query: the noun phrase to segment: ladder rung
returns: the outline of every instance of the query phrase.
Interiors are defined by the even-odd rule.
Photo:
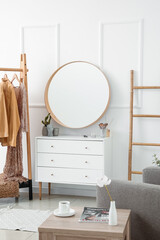
[[[23,72],[23,69],[21,68],[0,68],[0,71],[6,71],[19,72]],[[27,68],[27,73],[29,71]]]
[[[160,86],[133,86],[133,89],[160,89]]]
[[[160,146],[160,143],[141,143],[133,142],[132,145],[136,145],[147,146]]]
[[[141,114],[133,114],[133,117],[147,117],[156,118],[160,118],[160,115],[155,115]]]
[[[138,171],[133,171],[130,173],[135,174],[142,174],[142,172]]]

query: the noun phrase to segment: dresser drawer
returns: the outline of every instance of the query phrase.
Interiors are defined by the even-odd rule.
[[[50,139],[52,140],[44,139],[38,139],[37,142],[37,150],[38,152],[47,153],[58,153],[69,154],[67,153],[74,154],[86,154],[103,155],[103,142],[101,141],[74,141],[66,140],[68,141],[62,140],[56,140]]]
[[[102,176],[102,170],[94,170],[74,169],[70,169],[54,168],[38,167],[38,181],[41,182],[53,182],[70,183],[74,184],[78,183],[87,184],[96,184],[97,178],[98,177]]]
[[[103,169],[103,156],[81,155],[73,155],[65,154],[67,155],[61,154],[54,154],[38,153],[38,166],[45,167],[56,167],[61,168],[59,167],[66,168],[74,168],[91,169]]]

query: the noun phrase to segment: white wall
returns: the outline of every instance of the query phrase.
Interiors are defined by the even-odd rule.
[[[29,84],[30,116],[33,180],[33,185],[38,186],[34,181],[34,140],[35,136],[41,135],[41,121],[47,113],[44,104],[44,88],[51,73],[55,71],[57,67],[69,61],[80,60],[88,61],[101,67],[108,77],[111,87],[111,101],[109,109],[101,121],[109,121],[111,130],[113,137],[113,146],[112,150],[113,162],[113,178],[123,179],[127,179],[128,163],[129,117],[129,91],[130,79],[129,72],[131,68],[135,70],[135,78],[136,84],[151,85],[160,85],[160,72],[159,68],[160,56],[160,33],[159,29],[160,17],[160,0],[50,0],[36,0],[32,1],[16,0],[0,0],[0,6],[1,10],[0,19],[0,67],[18,67],[19,63],[21,44],[21,39],[20,32],[23,25],[24,37],[24,48],[27,55],[27,63],[29,70],[28,78]],[[160,124],[159,119],[138,119],[134,121],[134,141],[159,142],[160,136]],[[158,90],[146,90],[135,95],[135,112],[140,113],[148,113],[160,114],[159,101],[160,103],[160,95]],[[147,148],[134,147],[133,155],[134,163],[133,165],[135,170],[140,170],[146,166],[152,164],[152,154],[160,150],[155,147]],[[53,127],[58,126],[60,129],[60,134],[73,134],[75,135],[90,134],[92,130],[98,132],[98,123],[88,128],[77,130],[66,129],[53,122]],[[5,150],[1,148],[0,157],[1,173],[5,159]],[[135,175],[134,180],[140,180],[141,177]],[[25,174],[27,172],[25,163]],[[1,72],[0,76],[4,76]]]

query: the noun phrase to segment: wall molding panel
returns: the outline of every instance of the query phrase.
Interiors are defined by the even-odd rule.
[[[40,66],[42,72],[42,66],[44,61],[43,77],[47,76],[46,77],[46,84],[50,76],[60,65],[60,24],[56,23],[58,24],[48,25],[40,25],[22,26],[20,30],[20,37],[21,53],[26,53],[27,57],[27,65],[29,69],[29,73],[31,71],[38,84],[38,81],[36,77],[36,69],[37,71],[37,76],[38,74],[38,70],[36,64],[36,57],[34,53],[33,62],[31,56],[33,51],[32,50],[32,43],[33,43],[33,48],[36,47],[36,43],[37,41],[37,51],[40,55],[37,55],[37,62],[40,61],[40,57],[48,47],[45,41],[45,36],[47,32],[47,34],[46,38],[48,38],[48,43],[50,40],[50,48],[51,46],[52,50],[50,53],[49,50],[46,54],[46,67],[45,64],[45,60],[42,60]],[[45,105],[43,99],[45,99],[39,96],[42,95],[44,96],[44,87],[46,86],[43,86],[43,90],[41,87],[39,94],[37,97],[38,98],[34,97],[34,101],[30,96],[29,107],[32,108],[45,108]],[[34,35],[37,30],[38,35],[43,37],[41,38],[35,39],[35,40],[34,44],[33,41]],[[47,64],[47,63],[48,59],[55,60],[52,62],[52,60],[47,69]],[[33,69],[30,69],[29,65],[30,63],[28,59],[31,59]],[[28,75],[28,81],[31,87],[30,81],[29,74]],[[34,90],[31,89],[32,93],[31,95],[34,96]],[[37,77],[41,80],[41,75]],[[52,68],[52,64],[53,64],[53,71],[50,70]],[[43,47],[43,41],[44,43],[44,50]],[[49,68],[50,68],[49,71],[47,72],[48,68]],[[38,49],[39,46],[40,47],[41,46],[42,47]],[[36,68],[34,72],[34,70],[35,66]],[[29,36],[29,32],[31,33]],[[33,79],[30,80],[33,81]],[[35,91],[37,91],[36,88]],[[32,35],[33,32],[33,37]],[[40,80],[39,83],[40,85]],[[44,80],[43,83],[44,85]]]
[[[109,71],[110,75],[114,74],[114,70],[113,68],[109,69],[105,63],[105,57],[109,63],[109,59],[107,59],[107,51],[111,46],[111,48],[115,45],[121,46],[119,41],[121,41],[126,38],[128,37],[132,42],[132,37],[131,39],[130,34],[131,32],[133,36],[133,41],[137,47],[133,45],[133,50],[135,47],[135,52],[137,53],[136,57],[134,52],[133,63],[134,61],[133,65],[137,65],[137,68],[130,67],[124,70],[128,73],[131,69],[135,70],[136,80],[136,85],[142,85],[143,83],[143,19],[138,19],[140,20],[127,21],[105,22],[100,22],[99,25],[99,59],[99,65],[101,69],[105,72]],[[142,91],[138,91],[135,95],[135,101],[134,107],[137,108],[141,108],[142,106]],[[112,99],[111,101],[110,108],[124,108],[128,109],[129,107],[129,100],[124,102],[120,105],[120,101],[117,100],[117,102],[112,104]],[[112,29],[112,32],[116,31],[120,33],[121,29],[125,28],[125,33],[128,33],[124,36],[119,36],[113,38],[113,42],[112,40],[109,33],[110,33]],[[115,81],[120,82],[121,78],[120,80],[118,77],[114,79]],[[127,84],[130,83],[130,78],[129,74],[128,80]],[[122,46],[123,47],[125,52],[125,46],[122,41]],[[133,52],[131,44],[129,46],[131,50],[130,52]],[[112,77],[111,79],[111,92],[112,90]],[[115,69],[116,72],[117,68],[120,72],[118,65]],[[136,38],[134,32],[134,30],[137,34]],[[120,84],[124,84],[127,82],[123,82]],[[111,54],[111,52],[109,52],[109,57]],[[130,88],[126,90],[129,92]],[[112,58],[112,62],[114,62],[113,60]],[[132,56],[129,57],[132,58]],[[108,75],[107,72],[106,75]],[[130,62],[132,61],[131,59]],[[123,67],[122,70],[123,72]]]

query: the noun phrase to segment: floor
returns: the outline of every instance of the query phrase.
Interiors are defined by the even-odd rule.
[[[43,194],[42,196],[42,200],[40,201],[37,193],[33,195],[33,200],[31,201],[28,200],[28,194],[26,193],[20,193],[19,203],[15,203],[15,199],[13,198],[4,199],[0,199],[0,208],[4,208],[8,206],[13,206],[14,208],[29,209],[51,210],[55,210],[58,206],[58,202],[62,200],[66,200],[70,201],[71,205],[71,208],[77,207],[92,206],[92,207],[96,206],[96,199],[91,197],[87,197],[69,196],[55,195],[51,195]],[[22,231],[18,231],[0,230],[0,240],[38,240],[38,233],[28,232]]]

